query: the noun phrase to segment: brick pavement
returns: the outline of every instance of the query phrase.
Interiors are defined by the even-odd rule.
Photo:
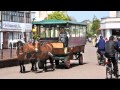
[[[13,57],[10,57],[10,53],[11,53],[10,49],[4,49],[3,52],[3,59],[1,59],[1,49],[0,52],[0,68],[8,67],[15,66],[19,65],[16,54],[16,50],[14,49],[12,49],[12,53],[11,56]]]
[[[3,49],[3,59],[1,59],[1,49],[0,52],[0,61],[4,60],[13,59],[17,58],[16,53],[16,49],[12,49],[12,57],[10,57],[11,50],[9,49]]]
[[[14,66],[19,65],[18,60],[17,62],[16,49],[12,49],[12,59],[10,56],[10,49],[4,49],[3,52],[3,59],[1,59],[1,49],[0,52],[0,68]],[[87,43],[87,46],[90,46],[88,45],[92,46],[92,44],[91,43]],[[29,63],[27,60],[26,63]]]

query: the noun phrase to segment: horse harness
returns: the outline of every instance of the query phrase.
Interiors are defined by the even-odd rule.
[[[21,54],[19,55],[24,54],[23,47],[24,43],[23,45],[22,41],[20,45],[20,42],[18,42],[17,45],[18,54]],[[22,52],[20,52],[20,48],[22,48]],[[19,43],[19,44],[18,45],[18,43]]]

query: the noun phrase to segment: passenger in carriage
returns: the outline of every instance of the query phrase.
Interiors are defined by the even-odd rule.
[[[66,47],[68,46],[68,38],[67,33],[64,29],[64,28],[63,26],[60,30],[59,41],[62,42],[63,42],[65,48]]]

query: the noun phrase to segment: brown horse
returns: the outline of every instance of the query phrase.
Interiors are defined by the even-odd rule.
[[[36,54],[36,58],[37,58],[39,62],[38,61],[38,65],[41,70],[42,67],[44,71],[47,71],[46,62],[48,59],[49,59],[52,66],[52,69],[55,70],[55,66],[53,62],[53,58],[51,57],[53,57],[52,53],[53,49],[53,45],[50,43],[44,43],[42,46],[40,42],[36,41],[35,44],[35,49],[37,53]]]
[[[17,45],[17,49],[16,52],[20,66],[20,72],[22,72],[20,73],[25,72],[25,68],[24,64],[26,60],[30,60],[32,64],[32,66],[31,70],[35,71],[36,70],[37,70],[36,64],[37,60],[35,58],[35,48],[32,44],[26,43],[24,44],[20,41],[18,41],[16,45]]]

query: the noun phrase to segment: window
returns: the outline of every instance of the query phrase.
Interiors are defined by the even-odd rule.
[[[19,19],[16,18],[18,22],[24,22],[24,13],[22,12],[20,12],[17,14],[18,18]]]
[[[120,17],[120,11],[116,11],[116,17]]]
[[[2,20],[7,21],[9,21],[9,11],[2,11]]]
[[[46,38],[50,38],[50,32],[49,28],[46,28]]]
[[[55,28],[55,37],[59,37],[59,32],[58,28]]]
[[[25,13],[26,23],[30,23],[31,18],[30,17],[30,13]]]
[[[51,38],[55,37],[55,31],[53,26],[51,31],[50,29],[51,34]]]
[[[75,26],[73,26],[75,25],[71,26],[70,30],[71,32],[71,36],[74,37],[75,37],[76,32],[75,31]]]
[[[45,38],[45,30],[46,32],[45,28],[42,27],[40,31],[41,33],[40,37],[41,35],[41,38]]]
[[[80,37],[83,37],[83,26],[80,26]]]

